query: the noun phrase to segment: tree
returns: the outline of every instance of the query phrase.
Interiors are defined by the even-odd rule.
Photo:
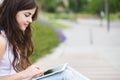
[[[86,6],[88,2],[88,0],[69,0],[70,5],[70,9],[75,12],[81,12],[86,10]]]
[[[96,14],[100,13],[101,9],[104,11],[105,11],[105,0],[91,0],[88,5],[87,7],[87,11],[91,13],[98,13]]]
[[[101,9],[102,8],[105,13],[106,5],[106,0],[91,0],[88,5],[87,8],[88,12],[93,13],[99,13]],[[113,13],[120,12],[120,0],[109,0],[110,2],[110,7],[109,5],[110,9],[110,12]]]
[[[56,0],[37,0],[39,5],[40,5],[40,6],[44,11],[53,12],[54,12],[57,5],[56,2]]]
[[[113,13],[120,12],[120,0],[110,0],[110,12]]]

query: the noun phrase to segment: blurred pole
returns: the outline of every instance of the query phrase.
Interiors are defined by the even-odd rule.
[[[75,15],[75,19],[76,17],[75,21],[77,24],[77,15],[76,15],[78,12],[78,3],[79,5],[78,0],[75,0],[75,7],[74,5],[75,9],[75,13],[74,11]]]
[[[104,15],[103,6],[103,0],[101,0],[100,5],[100,14],[99,12],[100,20],[100,26],[103,26],[103,19]]]
[[[108,0],[106,0],[106,9],[107,21],[107,29],[109,33],[110,30],[110,1]]]
[[[75,0],[75,11],[77,14],[78,10],[78,4],[77,0]]]

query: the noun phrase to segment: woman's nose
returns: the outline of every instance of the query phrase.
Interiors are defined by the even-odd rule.
[[[32,23],[32,18],[29,18],[28,21],[30,23]]]

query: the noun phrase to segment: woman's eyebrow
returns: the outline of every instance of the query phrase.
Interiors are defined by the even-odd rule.
[[[25,12],[25,14],[34,15],[34,13],[30,12]]]
[[[28,12],[24,12],[30,15],[33,13]]]

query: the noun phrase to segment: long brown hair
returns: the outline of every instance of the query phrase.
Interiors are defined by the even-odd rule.
[[[29,58],[31,54],[32,56],[34,46],[33,45],[32,38],[32,34],[31,25],[28,26],[24,32],[19,29],[19,26],[16,20],[16,16],[17,12],[23,10],[27,10],[31,9],[36,8],[35,14],[34,14],[32,18],[33,18],[34,21],[37,17],[38,11],[38,5],[36,4],[36,0],[4,0],[2,4],[0,6],[0,28],[2,28],[5,32],[11,47],[12,47],[14,56],[14,60],[13,60],[12,64],[15,70],[17,71],[25,69],[32,64],[30,62]]]

